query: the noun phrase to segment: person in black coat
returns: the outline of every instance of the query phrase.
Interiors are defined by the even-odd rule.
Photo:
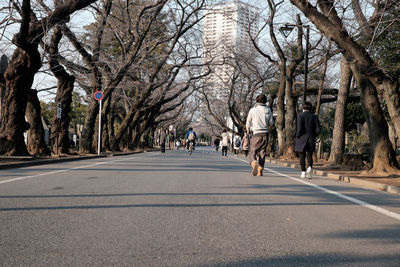
[[[304,178],[306,177],[310,179],[312,174],[312,169],[313,163],[312,154],[315,150],[315,146],[316,138],[320,132],[320,123],[318,117],[312,113],[312,106],[310,102],[304,102],[303,107],[303,113],[299,117],[297,122],[297,126],[295,147],[295,151],[300,153],[301,177]],[[306,170],[305,159],[306,155],[308,165],[307,172]]]

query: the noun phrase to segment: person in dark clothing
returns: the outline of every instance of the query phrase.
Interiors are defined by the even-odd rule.
[[[165,149],[166,137],[167,136],[166,133],[162,127],[160,131],[159,142],[161,150],[161,153],[165,153]]]
[[[301,178],[305,178],[312,179],[312,171],[313,163],[312,154],[315,150],[315,146],[316,138],[320,132],[320,123],[318,117],[312,113],[312,106],[310,102],[304,102],[303,107],[303,113],[299,117],[297,122],[297,126],[295,146],[295,151],[300,153]],[[308,167],[306,171],[305,159],[307,156],[307,163]]]
[[[218,151],[220,144],[220,139],[218,138],[217,137],[214,141],[214,143],[216,151]]]

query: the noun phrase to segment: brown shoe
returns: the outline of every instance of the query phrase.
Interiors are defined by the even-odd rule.
[[[258,166],[258,171],[257,176],[263,176],[263,170],[264,168],[260,166]]]
[[[258,171],[258,169],[259,165],[257,161],[253,161],[251,164],[252,168],[252,175],[255,176],[257,175]]]

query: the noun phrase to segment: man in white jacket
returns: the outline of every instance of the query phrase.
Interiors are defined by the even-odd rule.
[[[253,132],[253,135],[250,140],[250,145],[249,162],[252,168],[252,172],[253,176],[262,176],[264,167],[266,153],[268,142],[268,127],[274,125],[273,116],[270,108],[266,106],[267,97],[263,94],[261,94],[256,97],[256,103],[254,107],[250,110],[247,118],[246,127],[248,133]]]

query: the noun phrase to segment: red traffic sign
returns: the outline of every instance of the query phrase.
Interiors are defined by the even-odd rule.
[[[103,98],[103,93],[100,91],[96,91],[94,94],[94,99],[98,101],[102,100]]]

